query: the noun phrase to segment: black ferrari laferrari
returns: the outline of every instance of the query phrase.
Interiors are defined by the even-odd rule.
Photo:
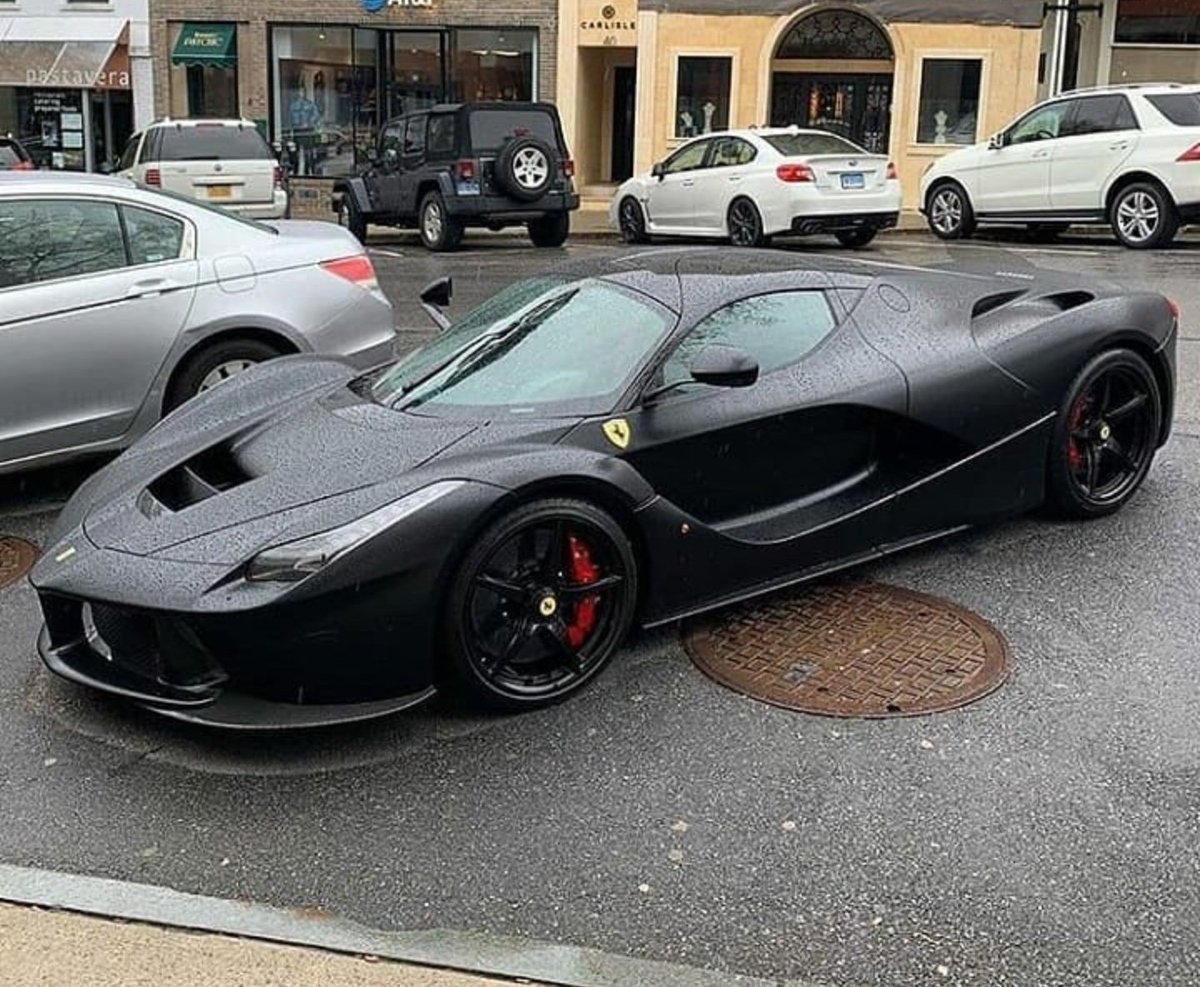
[[[1109,514],[1133,496],[1169,432],[1174,396],[1177,309],[1164,297],[1031,270],[986,274],[778,254],[695,249],[635,253],[518,282],[452,324],[443,315],[449,283],[433,284],[422,299],[444,331],[406,358],[363,375],[331,360],[296,355],[259,366],[189,402],[81,487],[64,512],[32,577],[45,616],[38,649],[48,666],[62,676],[182,719],[240,728],[310,725],[370,717],[415,704],[447,685],[492,708],[531,709],[574,693],[605,667],[632,626],[662,624],[1041,505],[1080,519]]]

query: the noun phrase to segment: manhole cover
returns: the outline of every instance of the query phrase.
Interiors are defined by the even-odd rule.
[[[1007,643],[989,623],[960,607],[934,597],[881,584],[820,585],[787,599],[776,598],[692,621],[684,629],[684,646],[700,669],[720,683],[759,700],[791,709],[831,716],[875,718],[924,714],[962,706],[986,695],[1003,683],[1013,665]]]
[[[17,580],[29,571],[37,557],[37,550],[34,545],[22,539],[10,536],[0,535],[0,589]]]

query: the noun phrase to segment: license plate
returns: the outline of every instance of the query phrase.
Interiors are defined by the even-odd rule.
[[[467,180],[457,182],[457,190],[460,195],[481,195],[481,190],[480,183],[476,180]]]
[[[211,185],[207,187],[207,194],[209,198],[230,198],[232,194],[232,186],[228,185]]]
[[[847,173],[841,175],[841,187],[844,189],[861,189],[865,187],[865,181],[863,173]]]

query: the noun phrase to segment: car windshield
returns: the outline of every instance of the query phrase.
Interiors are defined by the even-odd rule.
[[[477,109],[470,113],[470,132],[472,148],[476,154],[500,149],[506,141],[514,137],[532,136],[554,147],[558,142],[553,118],[549,112],[539,109],[500,109]]]
[[[166,127],[162,128],[161,148],[157,154],[160,161],[250,160],[267,160],[273,157],[271,150],[260,133],[252,127],[201,123],[192,126]]]
[[[800,133],[798,134],[780,134],[764,136],[764,140],[783,155],[789,157],[832,154],[850,154],[859,155],[867,153],[864,149],[835,135],[822,133]]]
[[[640,296],[607,283],[542,277],[519,282],[502,292],[393,367],[373,385],[374,399],[399,409],[423,411],[434,414],[453,414],[455,409],[504,409],[513,414],[574,415],[602,414],[610,410],[675,324],[667,312]]]

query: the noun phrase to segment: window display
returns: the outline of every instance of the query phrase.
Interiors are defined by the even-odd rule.
[[[536,98],[534,83],[534,52],[536,45],[536,30],[461,30],[453,32],[454,64],[453,90],[457,100],[532,100]]]
[[[982,62],[977,59],[925,59],[922,64],[922,75],[919,107],[917,141],[921,143],[944,144],[973,144],[977,139],[977,116],[979,103]]]
[[[0,134],[10,134],[22,143],[38,168],[79,171],[85,170],[83,95],[80,90],[0,87]]]
[[[728,57],[698,57],[687,56],[678,58],[675,133],[676,138],[687,138],[728,128],[732,60]]]

